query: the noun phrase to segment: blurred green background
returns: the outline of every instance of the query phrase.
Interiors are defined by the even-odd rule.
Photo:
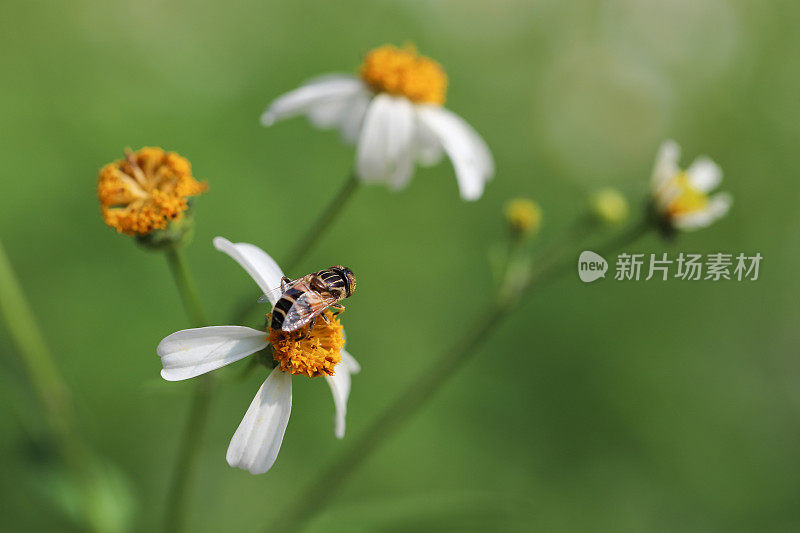
[[[343,181],[354,157],[334,132],[315,131],[301,118],[264,129],[257,120],[271,99],[320,73],[355,70],[366,50],[382,44],[411,42],[442,63],[451,79],[447,105],[479,129],[497,157],[497,176],[478,203],[460,202],[450,163],[417,171],[409,188],[398,195],[380,187],[363,188],[297,274],[339,262],[352,267],[360,285],[345,314],[349,349],[363,365],[349,398],[348,433],[351,438],[472,321],[491,294],[487,249],[504,236],[501,207],[510,196],[531,196],[546,211],[541,243],[558,241],[594,189],[613,184],[638,199],[646,192],[654,153],[662,139],[672,136],[684,146],[684,164],[704,152],[725,169],[723,188],[736,196],[732,213],[713,227],[667,244],[650,236],[627,251],[760,253],[765,257],[758,282],[580,282],[574,273],[535,292],[421,414],[401,430],[330,498],[332,505],[309,526],[314,531],[497,530],[592,531],[787,531],[800,529],[800,432],[798,142],[800,131],[800,5],[789,1],[659,0],[558,1],[384,0],[333,2],[52,1],[6,0],[0,4],[0,235],[77,401],[83,431],[94,447],[128,477],[136,498],[132,527],[141,532],[157,528],[192,385],[161,382],[155,346],[162,337],[188,325],[162,256],[142,251],[102,223],[95,195],[96,171],[128,147],[159,145],[188,157],[211,190],[196,202],[197,237],[187,252],[213,323],[225,323],[244,294],[259,294],[244,272],[210,245],[214,235],[258,244],[280,260]],[[192,531],[259,531],[268,525],[299,490],[348,444],[333,438],[331,393],[322,380],[295,379],[293,414],[276,467],[261,477],[227,467],[224,450],[265,373],[226,382],[214,403],[190,502]],[[77,530],[39,495],[23,427],[42,428],[8,332],[0,326],[3,401],[0,405],[0,526],[8,531]]]

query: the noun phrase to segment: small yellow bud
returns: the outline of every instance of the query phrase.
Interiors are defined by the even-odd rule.
[[[514,233],[520,235],[529,235],[537,233],[541,225],[542,215],[541,209],[537,203],[529,199],[523,198],[516,198],[508,202],[504,209],[505,218]]]
[[[597,192],[590,198],[590,209],[593,215],[601,222],[605,224],[614,225],[620,224],[627,219],[629,212],[629,208],[627,200],[623,194],[615,189],[608,188]]]

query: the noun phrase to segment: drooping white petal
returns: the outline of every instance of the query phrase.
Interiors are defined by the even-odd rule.
[[[222,237],[214,237],[213,243],[216,248],[230,256],[246,270],[262,291],[269,297],[270,303],[274,305],[278,295],[273,290],[279,287],[283,273],[277,263],[265,252],[257,246],[247,243],[233,243]]]
[[[417,155],[417,162],[423,166],[432,166],[440,162],[444,154],[442,146],[437,137],[424,122],[418,119],[417,122],[417,129],[415,139],[415,147]]]
[[[674,140],[667,140],[661,145],[657,154],[654,166],[652,178],[652,186],[655,191],[659,189],[676,175],[680,170],[678,164],[680,156],[680,147]]]
[[[253,474],[261,474],[267,472],[275,462],[283,439],[290,415],[292,402],[291,375],[275,368],[259,389],[231,440],[226,455],[228,465],[246,470]]]
[[[323,129],[337,127],[343,132],[354,127],[360,128],[368,104],[373,93],[365,85],[359,90],[346,97],[323,101],[312,105],[306,112],[311,123],[318,128]],[[354,139],[358,136],[352,136],[348,138]]]
[[[341,439],[345,436],[347,402],[350,390],[351,382],[350,373],[345,364],[340,362],[335,368],[335,372],[333,376],[326,376],[326,380],[331,389],[335,408],[334,423],[334,433],[337,438]]]
[[[360,373],[361,369],[359,364],[354,357],[350,353],[343,349],[341,351],[342,363],[346,364],[351,374],[356,374]]]
[[[349,100],[347,107],[339,118],[338,127],[341,137],[346,143],[351,145],[355,144],[360,136],[366,113],[370,103],[374,95],[370,90],[365,87],[364,90],[359,92]]]
[[[672,223],[676,228],[686,231],[694,230],[706,227],[718,219],[724,216],[729,211],[733,200],[731,195],[725,192],[718,193],[711,197],[707,206],[703,209],[694,212],[676,216],[673,218]]]
[[[163,369],[160,373],[165,380],[174,381],[195,377],[241,359],[264,348],[268,345],[265,332],[242,326],[212,326],[178,331],[164,338],[157,347],[157,353],[161,358]]]
[[[688,179],[691,185],[696,189],[703,192],[707,192],[715,188],[722,181],[722,169],[708,157],[698,157],[687,170]]]
[[[334,433],[337,438],[341,439],[345,436],[347,403],[351,386],[351,374],[360,372],[360,367],[353,357],[342,349],[341,354],[342,358],[339,364],[335,367],[333,376],[326,376],[326,380],[331,388],[335,408],[334,423]]]
[[[341,74],[331,74],[318,77],[310,80],[298,88],[283,95],[274,100],[263,114],[261,118],[262,125],[269,126],[280,120],[308,112],[317,107],[339,101],[345,101],[363,89],[364,85],[360,80],[351,75]]]
[[[466,200],[477,200],[482,194],[485,183],[494,175],[494,163],[492,155],[487,145],[476,131],[465,121],[457,115],[442,107],[430,105],[417,106],[418,117],[436,136],[451,160],[454,168],[459,186],[461,197]]]
[[[413,138],[415,129],[413,107],[410,101],[402,97],[397,97],[386,94],[381,94],[373,98],[367,109],[357,147],[357,160],[356,167],[357,173],[362,180],[368,182],[382,182],[397,188],[404,186],[410,179],[413,169]]]

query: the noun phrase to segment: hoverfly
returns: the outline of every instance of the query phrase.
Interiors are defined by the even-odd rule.
[[[309,331],[314,325],[317,317],[321,316],[327,321],[327,316],[322,314],[325,309],[335,306],[343,310],[343,306],[337,306],[338,302],[352,295],[356,287],[356,280],[351,270],[341,265],[337,265],[324,270],[315,272],[294,280],[284,276],[281,282],[281,287],[274,291],[275,295],[280,295],[272,310],[270,329],[292,332],[309,325]],[[259,303],[269,300],[266,294],[259,298]]]

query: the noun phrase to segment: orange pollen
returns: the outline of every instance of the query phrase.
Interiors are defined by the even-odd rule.
[[[130,235],[146,235],[156,230],[166,228],[171,221],[180,220],[188,208],[187,197],[199,195],[207,189],[207,184],[196,180],[192,175],[190,162],[174,152],[166,152],[160,148],[145,147],[135,152],[126,149],[124,159],[108,164],[100,170],[98,178],[98,196],[104,221],[118,231]]]
[[[369,52],[365,57],[360,69],[361,78],[376,92],[383,92],[399,96],[404,96],[413,102],[442,105],[445,101],[448,79],[441,65],[432,59],[418,54],[415,47],[407,46],[400,48],[390,45],[385,45]]]
[[[328,310],[324,310],[323,316],[318,316],[312,329],[305,327],[298,331],[288,332],[277,330],[269,330],[269,335],[267,339],[273,348],[273,358],[278,364],[279,369],[290,373],[312,377],[327,375],[333,375],[335,367],[341,360],[340,352],[345,344],[343,330],[338,317]],[[267,324],[271,320],[267,315]]]

